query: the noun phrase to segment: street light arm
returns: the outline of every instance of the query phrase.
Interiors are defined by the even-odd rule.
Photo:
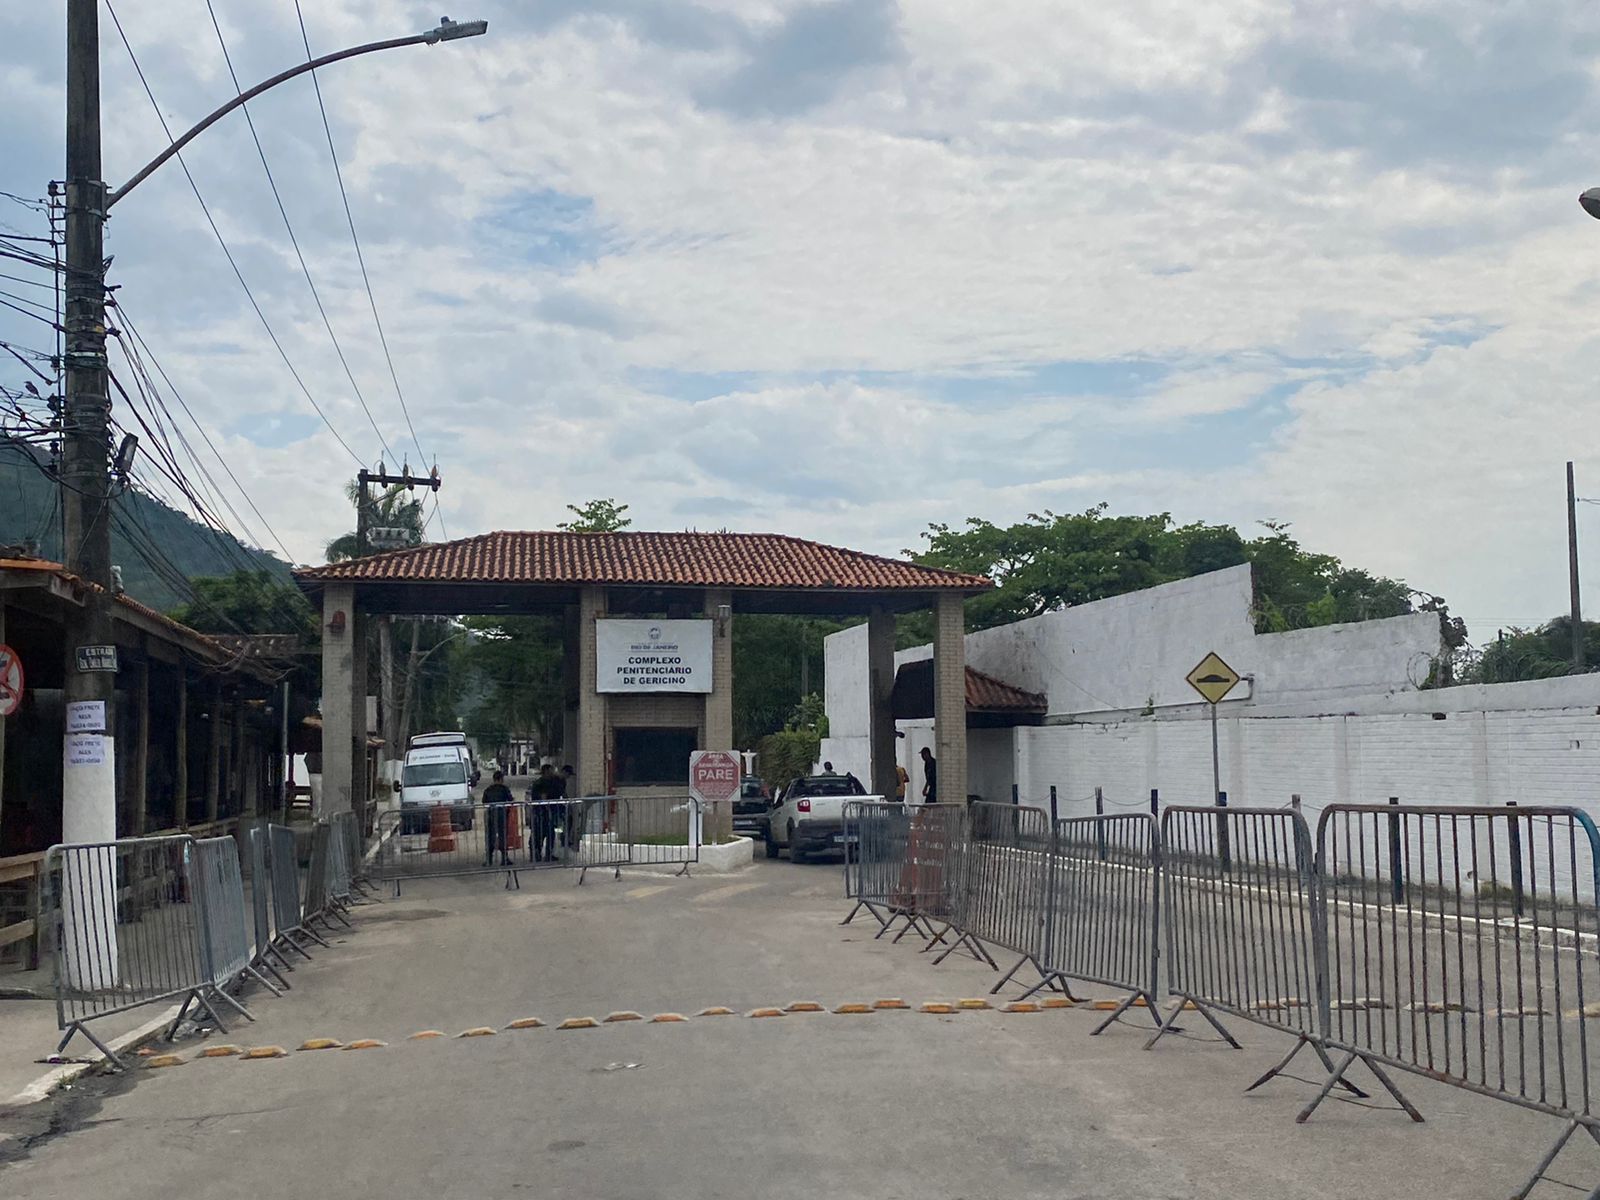
[[[136,173],[123,186],[108,193],[106,201],[107,210],[168,160],[176,155],[194,138],[224,116],[266,91],[294,77],[339,61],[379,51],[419,44],[430,44],[483,34],[487,29],[487,21],[456,23],[445,18],[439,27],[420,34],[369,43],[324,55],[276,74],[223,104],[195,125]]]

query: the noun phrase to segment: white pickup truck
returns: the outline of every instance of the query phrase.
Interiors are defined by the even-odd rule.
[[[788,849],[791,862],[803,862],[809,853],[847,849],[843,820],[844,805],[852,801],[881,801],[883,797],[868,795],[853,775],[823,774],[793,780],[782,789],[766,815],[764,826],[764,845],[767,859],[777,858],[781,850]]]

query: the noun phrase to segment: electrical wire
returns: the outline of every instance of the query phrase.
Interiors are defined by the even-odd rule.
[[[366,462],[349,445],[314,398],[286,351],[245,279],[226,241],[223,237],[181,153],[175,155],[208,224],[249,302],[285,365],[302,393],[338,443],[357,464],[364,467]],[[105,0],[106,6],[137,75],[165,133],[171,139],[171,131],[110,0]]]
[[[391,459],[395,458],[365,399],[331,323],[300,246],[252,118],[248,104],[241,104],[241,109],[281,218],[313,300],[351,387],[386,455]],[[235,70],[211,0],[205,1],[229,73],[237,93],[243,95],[243,90]]]
[[[119,305],[119,313],[124,324],[143,355],[149,359],[173,396],[177,401],[235,487],[279,547],[283,551],[287,562],[294,563],[294,557],[216,447],[203,426],[195,416],[181,393],[172,382],[159,361],[151,352],[147,343],[127,315],[125,306]]]
[[[317,71],[310,72],[332,163],[357,260],[380,343],[412,443],[416,447],[425,468],[428,459],[417,435],[401,386],[379,314],[356,228],[319,82]],[[295,0],[295,9],[308,62],[313,58],[300,0]]]

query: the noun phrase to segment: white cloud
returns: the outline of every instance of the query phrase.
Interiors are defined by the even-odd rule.
[[[1096,501],[1208,520],[1290,519],[1309,544],[1448,595],[1467,615],[1545,617],[1561,608],[1559,463],[1593,441],[1583,402],[1596,363],[1587,317],[1600,234],[1578,213],[1565,167],[1597,158],[1589,124],[1600,23],[1583,4],[1428,0],[1371,8],[1321,0],[1047,5],[1040,0],[843,5],[806,0],[483,2],[489,37],[344,63],[320,75],[391,350],[425,450],[440,457],[450,532],[553,524],[570,501],[614,494],[644,525],[767,528],[898,551],[931,521],[1086,507]],[[249,309],[173,163],[116,209],[108,243],[133,317],[280,535],[307,559],[346,523],[337,486],[354,465],[315,418]],[[364,459],[379,451],[303,285],[242,122],[234,118],[201,136],[187,157],[253,289],[313,394]],[[395,453],[415,458],[374,333],[310,88],[293,86],[252,106],[285,200],[361,389]],[[133,7],[121,14],[164,109],[178,128],[227,97],[229,86],[209,24],[180,7]],[[19,113],[1,138],[11,191],[33,191],[59,167],[60,30],[34,30],[0,52],[0,78]],[[121,180],[165,140],[106,23],[107,173]],[[302,55],[292,9],[219,6],[242,79],[255,80]],[[348,0],[306,8],[316,50],[432,24],[437,15],[400,0]]]

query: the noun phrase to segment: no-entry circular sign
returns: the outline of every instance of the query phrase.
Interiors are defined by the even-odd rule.
[[[0,643],[0,717],[10,717],[20,708],[24,692],[25,682],[23,669],[19,654],[9,646]]]
[[[703,803],[727,801],[738,793],[741,777],[741,764],[738,756],[726,751],[695,751],[691,754],[690,771],[690,793]]]

